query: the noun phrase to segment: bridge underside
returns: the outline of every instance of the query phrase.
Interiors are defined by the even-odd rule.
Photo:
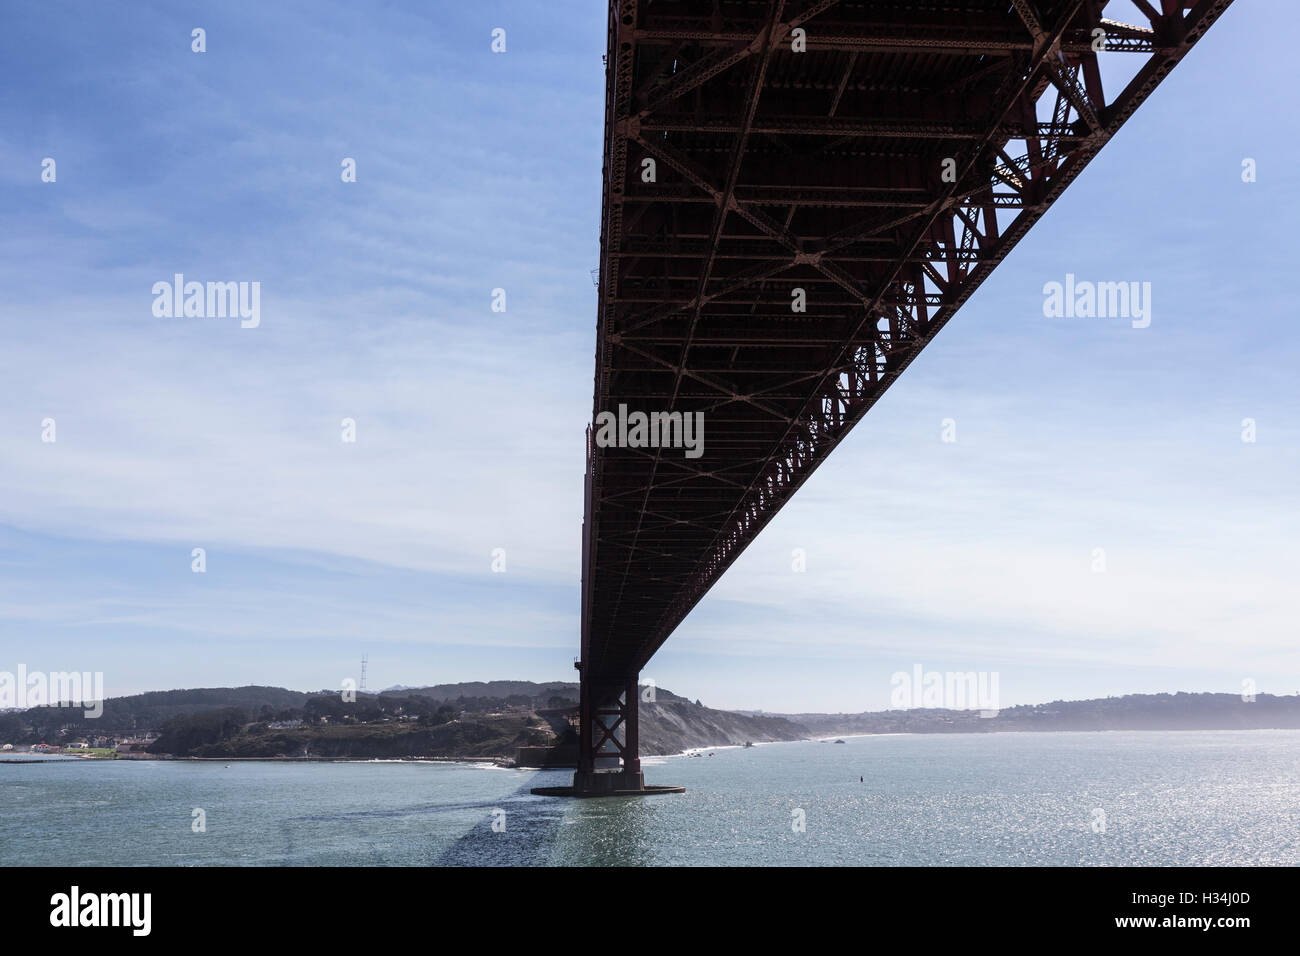
[[[599,727],[600,710],[620,707],[644,665],[707,591],[1223,11],[1232,0],[721,0],[713,2],[615,2],[610,3],[602,240],[593,416],[619,411],[703,413],[703,454],[691,459],[682,448],[604,447],[589,434],[583,553],[582,643],[583,751],[578,783],[587,788],[611,742]],[[1123,88],[1108,98],[1098,58],[1125,64]],[[640,781],[632,713],[632,743],[617,743],[625,780]]]

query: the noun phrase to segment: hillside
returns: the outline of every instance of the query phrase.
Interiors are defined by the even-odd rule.
[[[515,697],[533,699],[555,696],[578,700],[578,684],[574,682],[554,682],[536,683],[528,681],[501,680],[484,682],[479,681],[416,687],[405,687],[400,689],[380,691],[380,696],[424,696],[435,700],[450,701],[460,698],[491,698],[504,699]]]
[[[43,707],[0,714],[0,742],[22,747],[40,743],[64,745],[83,738],[110,749],[128,738],[158,735],[148,748],[154,756],[371,758],[513,758],[520,747],[544,747],[574,738],[568,720],[575,710],[578,687],[572,682],[489,681],[394,689],[345,702],[337,690],[309,693],[259,686],[162,691],[105,700],[102,718],[86,718],[80,708]],[[641,703],[641,751],[647,755],[675,754],[693,748],[867,733],[957,733],[1148,730],[1300,729],[1300,696],[1259,695],[1249,704],[1234,694],[1149,694],[1008,708],[986,719],[973,711],[922,709],[858,713],[777,715],[716,710],[657,687],[655,703]]]
[[[983,718],[975,711],[920,709],[845,714],[807,714],[785,715],[805,726],[815,735],[882,733],[960,733],[1137,730],[1157,731],[1185,730],[1300,729],[1300,696],[1257,695],[1253,701],[1245,702],[1240,695],[1180,692],[1173,694],[1144,694],[1076,701],[1056,701],[1040,705],[1024,705],[1000,710],[995,717]]]
[[[545,745],[547,737],[539,722],[528,714],[484,716],[470,720],[453,720],[430,726],[407,723],[329,725],[275,730],[252,727],[223,739],[186,749],[181,755],[208,758],[265,758],[288,757],[328,760],[511,758],[520,746]],[[177,755],[165,739],[156,751]]]
[[[764,742],[806,739],[810,734],[808,729],[784,717],[748,715],[713,709],[679,698],[669,699],[659,690],[656,703],[642,703],[639,708],[641,752],[646,755],[670,755],[694,748],[743,744],[747,742]]]
[[[74,736],[90,734],[99,735],[130,736],[159,730],[168,720],[180,716],[234,707],[272,719],[279,714],[287,715],[302,708],[312,694],[277,687],[250,685],[234,688],[203,688],[156,691],[105,700],[102,715],[97,718],[86,717],[81,707],[43,707],[0,713],[0,741],[17,744],[52,741],[64,731]]]
[[[206,688],[154,692],[106,700],[102,718],[85,718],[82,709],[44,707],[0,714],[0,742],[21,746],[40,743],[63,744],[82,738],[134,738],[147,734],[160,735],[147,749],[152,755],[216,758],[310,757],[320,759],[513,758],[519,746],[544,746],[571,735],[565,715],[576,710],[578,684],[570,682],[489,681],[394,689],[344,702],[337,691],[306,693],[270,687]],[[808,731],[781,718],[748,716],[710,709],[658,687],[655,703],[642,704],[641,741],[644,754],[671,754],[690,748],[756,741],[800,739]]]

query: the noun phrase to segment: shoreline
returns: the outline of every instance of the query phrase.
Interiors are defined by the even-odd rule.
[[[478,765],[490,764],[506,769],[541,769],[537,768],[515,768],[513,759],[500,757],[421,757],[399,758],[311,757],[276,756],[272,757],[181,757],[169,755],[157,755],[110,758],[96,758],[57,754],[43,757],[0,758],[0,766],[7,764],[34,764],[53,763],[66,764],[75,761],[90,761],[108,763],[142,762],[209,763],[217,764],[248,763],[443,763]]]
[[[76,762],[118,763],[163,761],[168,762],[223,764],[246,763],[458,764],[472,766],[485,766],[534,772],[575,770],[574,766],[536,767],[518,767],[512,757],[486,756],[378,758],[296,756],[250,757],[196,757],[143,754],[122,754],[115,758],[69,754],[29,755],[26,751],[0,757],[0,765],[65,764]],[[1014,734],[1096,734],[1123,733],[1196,734],[1217,733],[1300,732],[1300,728],[1258,728],[1138,729],[1052,730],[1002,730],[978,732],[919,732],[897,731],[882,733],[872,732],[809,737],[790,740],[753,741],[752,748],[781,744],[810,743],[831,743],[835,741],[875,737],[919,737],[954,738]],[[673,753],[659,754],[642,753],[642,759],[656,761],[691,757],[719,751],[753,749],[741,744],[728,744],[694,747]]]
[[[484,764],[496,765],[508,769],[514,769],[514,762],[511,758],[497,757],[441,757],[374,758],[340,757],[291,757],[287,756],[265,757],[180,757],[159,755],[148,759],[178,762],[208,763],[265,762],[288,763],[392,763],[398,764],[421,763],[451,763],[479,765]]]

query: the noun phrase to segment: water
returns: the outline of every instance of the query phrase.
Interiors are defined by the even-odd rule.
[[[0,864],[115,865],[555,864],[1154,865],[1300,864],[1300,731],[1018,734],[848,737],[845,744],[798,742],[713,751],[714,756],[646,759],[647,781],[685,785],[686,795],[586,801],[533,797],[530,786],[566,784],[572,774],[431,763],[216,763],[62,760],[0,767]],[[205,810],[207,833],[191,832],[194,807]],[[493,809],[505,810],[505,833],[492,831]],[[806,831],[791,829],[795,809],[804,810]]]

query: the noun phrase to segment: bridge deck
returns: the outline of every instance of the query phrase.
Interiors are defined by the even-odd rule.
[[[635,675],[713,584],[1232,0],[773,0],[704,2],[624,2],[610,6],[605,171],[594,411],[703,412],[703,455],[689,459],[681,448],[589,447],[583,590],[583,681],[618,681]],[[1126,58],[1132,80],[1108,100],[1097,57]],[[1096,52],[1096,30],[1104,31],[1104,50]]]

